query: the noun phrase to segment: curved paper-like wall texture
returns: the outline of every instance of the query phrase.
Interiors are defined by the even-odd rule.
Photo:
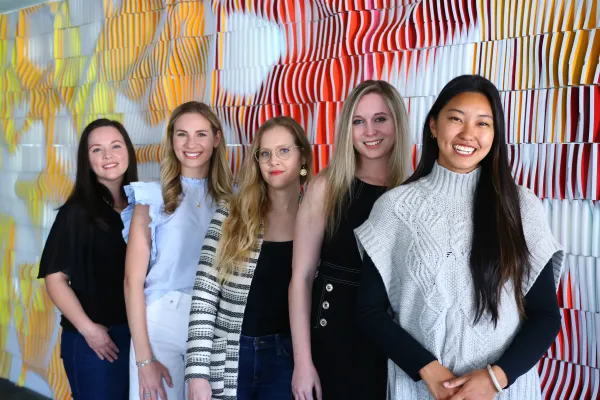
[[[122,121],[135,141],[142,179],[157,179],[163,150],[161,144],[169,112],[180,103],[195,98],[215,107],[224,124],[231,166],[237,173],[256,128],[268,119],[281,114],[293,116],[305,127],[314,148],[316,170],[322,169],[331,158],[336,118],[349,91],[364,79],[384,79],[395,85],[404,97],[410,114],[413,167],[420,154],[421,130],[428,109],[445,83],[458,74],[477,73],[489,78],[500,88],[505,109],[510,159],[515,179],[542,197],[552,229],[569,254],[558,294],[563,316],[561,334],[540,364],[544,399],[597,399],[600,395],[600,66],[600,6],[596,0],[493,1],[489,0],[234,0],[192,1],[170,0],[61,0],[0,15],[0,327],[0,375],[57,399],[68,399],[69,388],[59,356],[59,318],[41,282],[35,279],[41,250],[58,207],[69,193],[75,171],[75,152],[80,131],[91,120],[103,116]]]

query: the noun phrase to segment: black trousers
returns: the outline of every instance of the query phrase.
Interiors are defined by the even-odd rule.
[[[370,345],[368,340],[358,332],[355,321],[355,305],[360,271],[322,261],[313,288],[311,318],[311,341],[313,362],[319,374],[323,392],[323,400],[352,400],[356,399],[385,400],[387,389],[387,359]]]

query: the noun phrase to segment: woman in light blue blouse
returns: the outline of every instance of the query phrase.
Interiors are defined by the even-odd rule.
[[[132,348],[130,354],[130,399],[153,400],[163,399],[180,400],[185,399],[184,366],[191,293],[205,233],[219,201],[232,193],[232,175],[226,159],[226,149],[220,120],[206,104],[192,101],[182,104],[173,111],[168,124],[165,143],[166,154],[161,166],[161,182],[135,182],[125,188],[130,204],[123,212],[124,236],[128,243],[125,272],[125,295],[128,319],[132,337]]]

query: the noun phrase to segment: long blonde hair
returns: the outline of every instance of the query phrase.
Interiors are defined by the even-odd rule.
[[[232,173],[226,158],[226,144],[221,123],[216,115],[206,104],[195,101],[191,101],[179,105],[171,114],[167,127],[167,134],[164,142],[166,153],[161,165],[161,181],[164,204],[164,212],[171,215],[178,206],[181,200],[182,188],[180,177],[181,173],[181,164],[174,151],[173,145],[174,125],[181,115],[192,113],[200,114],[209,121],[214,135],[220,134],[220,142],[214,150],[209,162],[208,194],[212,197],[213,201],[217,202],[231,195],[232,191]]]
[[[336,126],[334,152],[332,160],[322,172],[327,182],[327,191],[325,197],[324,212],[327,217],[326,226],[327,234],[330,238],[338,228],[341,217],[345,196],[352,190],[352,184],[357,168],[359,155],[353,146],[352,123],[356,107],[361,98],[366,94],[377,93],[383,98],[390,110],[394,121],[396,135],[395,142],[389,162],[387,185],[388,189],[400,185],[408,175],[410,156],[408,140],[409,129],[408,124],[408,115],[403,101],[398,91],[388,82],[377,80],[366,80],[353,89],[344,103],[341,114]]]
[[[258,162],[253,155],[259,150],[261,139],[265,132],[277,126],[287,129],[294,137],[295,144],[299,147],[303,161],[303,166],[307,171],[306,176],[300,176],[301,185],[306,183],[312,175],[312,148],[304,130],[295,120],[287,116],[280,116],[271,119],[264,123],[258,130],[254,138],[250,151],[246,156],[240,174],[239,193],[230,200],[228,217],[223,224],[221,238],[215,261],[215,265],[219,272],[221,283],[237,270],[239,272],[251,252],[256,250],[257,240],[262,230],[262,225],[269,208],[269,203],[267,183],[263,179]]]

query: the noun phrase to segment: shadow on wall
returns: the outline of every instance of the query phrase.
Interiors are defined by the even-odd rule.
[[[0,379],[0,400],[49,400],[49,398],[36,393],[28,389],[17,386],[13,383],[5,379]]]

